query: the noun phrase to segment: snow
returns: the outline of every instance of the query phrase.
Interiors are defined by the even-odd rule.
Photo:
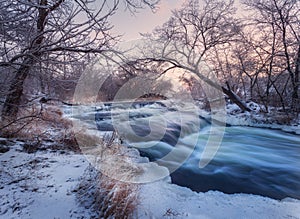
[[[22,142],[16,141],[14,146],[11,147],[9,151],[0,155],[0,198],[0,218],[7,219],[13,218],[32,219],[36,219],[41,218],[45,219],[62,218],[89,218],[90,212],[77,204],[76,193],[72,191],[77,186],[84,171],[87,167],[88,163],[83,155],[73,153],[64,151],[39,151],[33,154],[30,154],[22,151]]]
[[[193,219],[216,218],[214,219],[225,218],[237,219],[244,218],[268,218],[272,219],[281,218],[300,218],[300,201],[293,199],[287,199],[280,201],[256,195],[240,194],[231,194],[231,195],[216,191],[211,191],[204,193],[197,193],[187,188],[181,187],[170,183],[170,178],[165,178],[167,179],[156,182],[142,185],[140,189],[140,203],[137,210],[138,218],[189,218]]]
[[[261,128],[267,128],[280,130],[300,135],[300,113],[298,113],[298,118],[296,118],[289,120],[288,116],[284,113],[280,112],[280,108],[270,107],[270,113],[266,114],[261,112],[263,107],[256,103],[251,101],[247,103],[247,106],[253,111],[249,112],[243,112],[234,104],[227,104],[226,107],[227,117],[226,119],[228,124],[236,126],[245,126]],[[208,113],[203,113],[206,114]]]

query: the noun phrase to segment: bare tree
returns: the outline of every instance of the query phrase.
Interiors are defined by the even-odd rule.
[[[99,54],[104,54],[107,52],[117,52],[114,47],[120,37],[109,34],[112,26],[109,22],[109,18],[115,14],[120,1],[116,0],[111,1],[107,0],[41,0],[24,0],[20,1],[6,0],[1,0],[0,13],[0,51],[1,55],[0,62],[1,69],[13,69],[13,73],[11,83],[2,110],[2,116],[7,118],[9,117],[13,118],[17,116],[24,87],[24,83],[35,67],[39,67],[47,71],[49,75],[64,74],[68,67],[70,72],[72,72],[74,65],[88,57],[89,58]],[[133,12],[148,5],[153,10],[158,1],[156,0],[123,0],[127,7]]]
[[[209,52],[218,46],[228,44],[234,40],[240,28],[237,21],[233,16],[235,13],[235,9],[233,6],[233,0],[228,1],[216,0],[205,0],[202,9],[200,6],[199,1],[191,0],[186,2],[180,10],[175,10],[169,20],[160,27],[155,29],[153,33],[145,35],[150,41],[148,48],[152,46],[150,54],[146,54],[147,57],[150,57],[154,60],[162,60],[170,63],[171,68],[180,68],[197,75],[200,79],[212,87],[223,92],[235,103],[243,110],[250,111],[250,110],[229,87],[222,86],[210,78],[211,77],[201,70],[201,63],[206,61]]]
[[[256,57],[257,68],[253,69],[255,77],[253,85],[257,85],[256,91],[257,90],[266,107],[270,104],[270,96],[271,92],[275,93],[284,108],[295,100],[299,99],[299,83],[300,39],[300,2],[296,0],[245,0],[244,3],[252,12],[250,22],[248,22],[246,31],[248,31],[247,36],[254,32],[256,35],[249,40],[245,38],[252,52]],[[266,81],[262,86],[259,82]]]

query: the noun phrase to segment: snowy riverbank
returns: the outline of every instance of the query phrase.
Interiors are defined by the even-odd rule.
[[[201,219],[207,218],[214,219],[227,218],[236,219],[245,218],[249,219],[256,218],[268,218],[272,219],[291,218],[300,218],[300,201],[293,199],[287,199],[280,201],[256,195],[242,194],[231,194],[231,195],[216,191],[211,191],[203,193],[197,193],[190,190],[190,189],[171,184],[167,181],[159,181],[152,183],[142,185],[140,191],[140,204],[138,208],[138,218],[186,218]]]
[[[231,125],[240,126],[245,126],[261,128],[267,128],[280,130],[300,135],[300,113],[294,118],[289,118],[289,116],[282,112],[278,112],[281,110],[274,108],[270,108],[270,113],[268,114],[261,112],[262,107],[258,104],[250,101],[247,105],[253,112],[241,112],[237,106],[233,104],[229,104],[226,106],[227,118],[227,123]]]

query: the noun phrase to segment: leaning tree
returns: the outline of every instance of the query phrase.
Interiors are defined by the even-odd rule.
[[[149,42],[144,49],[145,53],[145,58],[156,61],[164,61],[170,64],[168,69],[178,68],[195,75],[211,87],[224,93],[244,111],[251,111],[228,86],[220,84],[214,79],[210,73],[201,69],[204,63],[208,60],[208,56],[211,51],[223,45],[227,45],[235,41],[240,30],[239,21],[233,17],[235,10],[233,0],[228,1],[218,0],[205,0],[201,6],[197,0],[189,0],[183,5],[181,9],[173,11],[172,15],[168,21],[161,26],[155,29],[152,33],[143,35]]]

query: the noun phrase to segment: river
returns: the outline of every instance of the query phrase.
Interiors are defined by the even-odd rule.
[[[88,113],[73,116],[88,122],[95,122],[99,131],[111,131],[116,129],[123,138],[124,143],[137,148],[142,156],[146,156],[152,161],[158,161],[160,165],[171,166],[178,162],[175,166],[180,167],[171,173],[172,183],[187,187],[198,192],[205,192],[211,190],[217,190],[228,194],[239,193],[255,194],[278,199],[282,199],[288,197],[300,199],[300,136],[282,131],[269,129],[227,125],[223,131],[218,133],[223,136],[217,136],[218,132],[214,132],[212,138],[210,117],[200,115],[198,111],[188,107],[187,109],[178,111],[176,107],[169,106],[163,101],[151,101],[131,104],[125,103],[107,103]],[[200,159],[210,137],[213,141],[219,137],[223,137],[215,156],[204,168],[199,168]],[[177,154],[188,154],[188,159],[173,159],[161,160],[173,150],[176,145]]]

